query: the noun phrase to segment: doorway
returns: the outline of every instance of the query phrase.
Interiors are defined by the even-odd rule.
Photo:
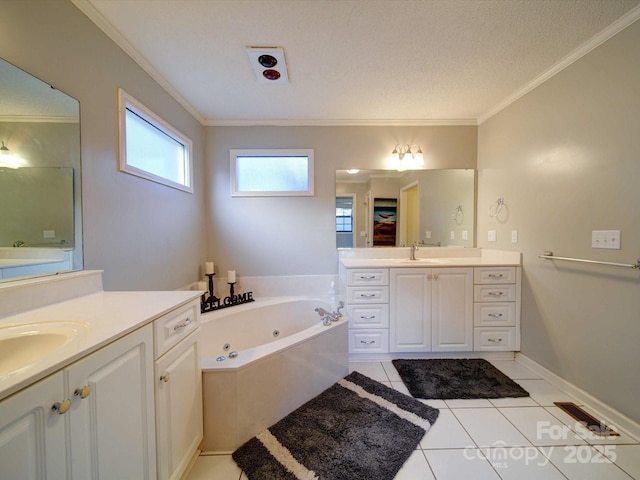
[[[399,238],[401,246],[408,246],[418,242],[420,237],[419,232],[419,189],[418,182],[414,182],[400,189],[400,231]]]

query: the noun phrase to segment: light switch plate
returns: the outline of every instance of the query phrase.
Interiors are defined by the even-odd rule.
[[[428,229],[425,233],[425,238],[430,239],[431,237],[431,231],[428,231]]]
[[[517,243],[518,241],[518,231],[516,230],[512,230],[511,233],[511,242],[513,243]]]
[[[488,233],[488,238],[487,236],[488,241],[492,242],[496,242],[497,240],[497,234],[496,230],[489,230]]]
[[[468,232],[467,230],[463,230],[461,234],[461,236],[462,240],[468,240]]]
[[[450,233],[450,239],[453,240],[455,239],[455,231],[451,230]]]
[[[600,230],[598,231],[592,231],[592,248],[603,249],[621,249],[621,230]]]
[[[54,238],[55,238],[55,230],[43,230],[43,238],[47,239]]]

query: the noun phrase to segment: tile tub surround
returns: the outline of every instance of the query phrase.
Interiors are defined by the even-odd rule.
[[[494,365],[517,382],[525,381],[532,398],[477,400],[424,400],[428,404],[440,409],[439,419],[400,471],[395,480],[456,480],[462,478],[487,479],[578,480],[625,479],[640,478],[640,442],[629,434],[614,443],[604,440],[604,445],[577,433],[572,419],[563,418],[549,403],[549,393],[557,401],[580,401],[556,388],[533,371],[512,360],[491,360]],[[198,458],[187,480],[248,480],[229,455],[203,455]],[[355,362],[350,364],[350,370],[357,370],[364,374],[406,393],[404,386],[391,363],[386,362]],[[499,436],[512,440],[514,444],[502,444],[487,447],[481,446]],[[603,461],[599,451],[617,454],[614,463]],[[577,454],[581,456],[589,461],[577,461]],[[500,418],[498,427],[490,422]],[[567,435],[557,435],[566,430]],[[541,427],[538,435],[538,421]],[[485,432],[495,430],[493,434]]]

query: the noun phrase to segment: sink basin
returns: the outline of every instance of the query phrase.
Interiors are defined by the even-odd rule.
[[[35,363],[67,345],[82,332],[88,330],[88,324],[80,322],[59,321],[61,322],[44,322],[19,325],[0,328],[0,378],[13,374]]]

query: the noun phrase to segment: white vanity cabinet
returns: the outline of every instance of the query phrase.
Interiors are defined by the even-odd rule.
[[[180,479],[196,453],[203,436],[202,387],[200,360],[198,348],[198,329],[200,321],[199,302],[193,302],[188,305],[155,321],[154,326],[156,343],[155,381],[157,445],[158,453],[158,480]]]
[[[474,275],[474,346],[476,351],[516,351],[520,349],[520,337],[519,333],[520,321],[521,273],[521,268],[514,266],[488,266],[486,267],[475,267]]]
[[[347,280],[346,295],[346,308],[349,321],[349,353],[385,353],[389,351],[389,268],[363,268],[361,269],[348,269],[346,273]]]
[[[406,268],[390,268],[390,352],[430,352],[473,351],[473,268],[467,267],[438,268],[406,267]]]
[[[86,479],[121,478],[156,479],[154,404],[152,383],[153,365],[153,340],[152,327],[148,325],[91,354],[0,402],[0,409],[3,413],[0,429],[0,478],[33,479]]]

